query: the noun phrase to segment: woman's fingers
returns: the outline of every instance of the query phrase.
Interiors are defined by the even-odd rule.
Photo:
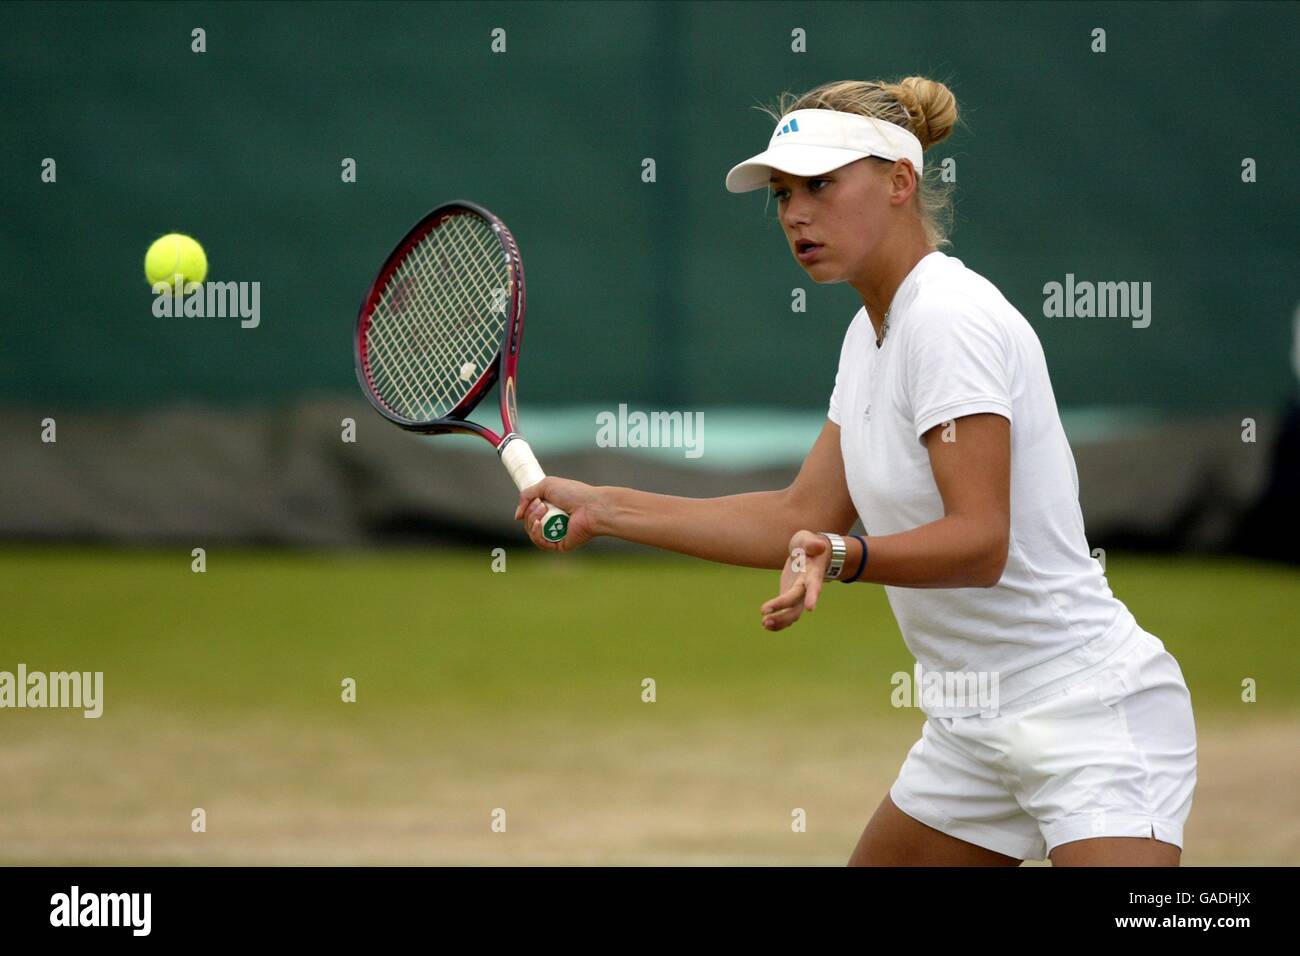
[[[797,581],[791,588],[765,603],[761,609],[763,616],[763,626],[770,630],[782,630],[798,619],[803,609],[802,603],[804,590],[803,581]]]
[[[522,490],[514,515],[515,520],[522,520],[525,531],[532,543],[544,550],[553,551],[564,550],[555,543],[546,539],[541,530],[541,522],[548,509],[544,499],[550,478]]]
[[[764,618],[762,623],[764,628],[770,631],[777,631],[782,630],[790,626],[797,618],[793,617],[790,611],[786,611],[779,614],[770,615]]]
[[[789,557],[780,582],[787,589],[761,606],[763,625],[767,630],[781,630],[797,621],[804,611],[813,612],[820,595],[825,571],[829,561],[829,544],[825,536],[806,531],[799,531],[791,539]]]
[[[814,610],[823,583],[821,577],[814,575],[804,575],[807,580],[806,591],[804,599],[804,608],[810,612]]]
[[[531,542],[540,549],[549,551],[558,550],[556,543],[546,540],[542,532],[541,524],[546,508],[538,501],[534,501],[525,509],[527,513],[524,519],[524,528]]]
[[[546,483],[545,478],[543,481],[521,490],[519,501],[515,514],[515,520],[520,520],[524,515],[531,503],[535,502],[544,497],[544,487]]]
[[[529,517],[530,536],[533,541],[551,551],[561,551],[565,550],[560,542],[551,541],[545,538],[543,531],[543,522],[548,510],[547,506],[543,500],[537,499],[528,507]]]
[[[791,540],[791,569],[801,573],[807,585],[804,597],[804,608],[809,611],[813,611],[821,591],[824,575],[830,559],[829,543],[824,535],[800,530]]]
[[[802,598],[804,586],[802,581],[798,581],[790,588],[768,601],[762,606],[761,611],[764,615],[799,605]]]
[[[765,616],[763,620],[763,625],[766,629],[774,631],[782,630],[790,626],[798,620],[802,610],[796,601],[796,606]]]

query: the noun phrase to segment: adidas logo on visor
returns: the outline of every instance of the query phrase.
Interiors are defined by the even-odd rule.
[[[791,121],[780,129],[777,134],[778,137],[784,133],[795,132],[799,131],[797,119],[792,119]]]

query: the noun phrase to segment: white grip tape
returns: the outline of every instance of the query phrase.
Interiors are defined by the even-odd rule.
[[[506,443],[502,449],[500,457],[508,472],[519,490],[529,487],[543,480],[546,476],[526,440],[519,438],[513,438]]]
[[[508,472],[519,490],[535,485],[546,477],[528,443],[521,438],[514,437],[507,440],[501,448],[500,457]],[[543,537],[552,542],[558,542],[567,535],[568,515],[548,502],[543,501],[546,509],[541,521],[541,532]]]

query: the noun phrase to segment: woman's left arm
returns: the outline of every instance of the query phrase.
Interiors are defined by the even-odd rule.
[[[993,587],[1001,577],[1007,560],[1010,531],[1010,421],[1001,415],[986,413],[967,416],[931,428],[924,436],[934,478],[944,506],[944,517],[909,531],[868,538],[868,563],[858,580],[904,587],[936,588]],[[862,547],[856,539],[848,539],[849,553],[845,562],[846,576],[859,566]]]
[[[1001,415],[981,412],[932,427],[923,435],[935,481],[944,505],[944,517],[908,531],[868,538],[868,560],[857,581],[917,588],[991,587],[999,581],[1007,560],[1010,530],[1010,421]],[[792,573],[789,561],[782,583],[782,594],[763,604],[764,624],[770,630],[783,629],[816,604],[830,552],[825,538],[814,531],[799,531],[791,541],[791,549],[802,548],[805,571]],[[848,538],[843,575],[850,578],[862,561],[862,545],[854,538]]]

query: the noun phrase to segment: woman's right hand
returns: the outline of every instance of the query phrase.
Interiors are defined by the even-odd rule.
[[[581,547],[599,534],[597,530],[602,504],[599,488],[576,481],[553,476],[522,490],[514,519],[523,521],[528,536],[540,550],[566,552]],[[557,542],[546,540],[541,533],[541,520],[546,511],[543,500],[566,512],[569,516],[566,537]]]

